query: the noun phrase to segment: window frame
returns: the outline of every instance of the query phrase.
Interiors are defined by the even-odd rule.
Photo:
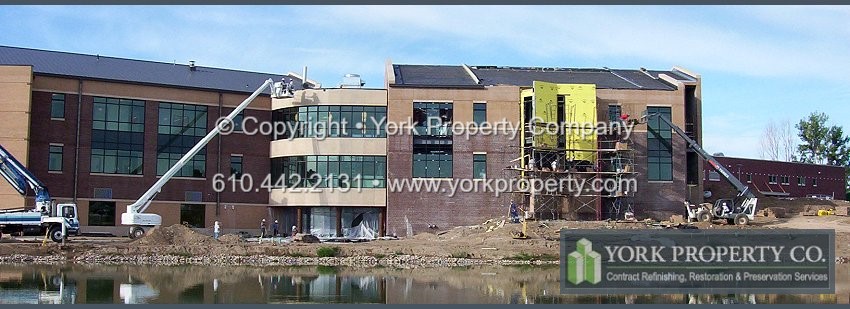
[[[647,177],[648,181],[668,182],[673,180],[673,157],[672,128],[657,117],[653,117],[647,123]],[[669,121],[672,116],[672,107],[668,106],[647,106],[647,114],[661,113],[660,117],[667,116]]]
[[[113,201],[95,201],[97,200],[89,202],[87,214],[88,226],[116,226],[117,203]],[[95,204],[99,207],[107,206],[109,208],[102,208],[98,210],[105,210],[106,214],[104,216],[108,218],[111,212],[112,221],[97,219],[95,223],[93,223],[92,216],[92,210],[95,209]],[[102,216],[99,213],[98,216]]]
[[[51,96],[51,103],[50,116],[52,120],[65,120],[65,105],[67,97],[66,94],[60,93],[52,93]],[[57,106],[61,106],[61,115],[57,116],[56,113]]]
[[[473,102],[473,122],[477,125],[484,125],[487,121],[487,103],[483,102]]]
[[[209,106],[198,104],[163,102],[158,102],[157,111],[157,140],[156,163],[156,176],[162,176],[172,167],[207,134],[209,117]],[[195,178],[202,179],[207,177],[207,147],[203,147],[173,176],[178,177]]]
[[[487,160],[487,153],[473,153],[472,179],[488,179]],[[481,168],[480,164],[483,164],[483,178],[479,173],[475,173],[477,169]]]
[[[145,101],[139,100],[105,97],[93,97],[90,164],[89,171],[94,174],[143,175],[144,171],[145,115]]]
[[[64,163],[63,165],[64,157],[64,144],[59,144],[51,143],[48,147],[48,172],[59,173],[63,172]],[[59,163],[58,169],[54,168],[53,164],[54,160],[54,155],[58,155],[58,165]],[[58,146],[58,152],[54,151]]]

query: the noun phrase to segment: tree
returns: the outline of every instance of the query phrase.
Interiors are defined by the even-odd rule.
[[[824,156],[827,164],[829,165],[842,166],[846,166],[850,160],[850,149],[848,149],[848,143],[850,143],[850,137],[844,136],[842,127],[838,126],[833,126],[829,128],[826,138],[826,147]]]
[[[790,123],[789,121],[775,122],[771,120],[766,125],[762,133],[760,140],[760,158],[778,161],[792,161],[795,157],[795,142]]]
[[[799,137],[802,142],[798,147],[799,161],[806,163],[815,163],[820,164],[824,163],[825,159],[827,136],[829,130],[825,124],[829,117],[824,113],[819,113],[813,112],[806,118],[800,121],[796,126],[799,131]]]

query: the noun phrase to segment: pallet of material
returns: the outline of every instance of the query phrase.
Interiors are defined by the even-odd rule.
[[[836,206],[835,209],[835,215],[842,216],[850,216],[850,206]]]

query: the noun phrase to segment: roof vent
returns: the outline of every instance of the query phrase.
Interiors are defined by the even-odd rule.
[[[359,74],[345,74],[343,78],[341,85],[340,83],[340,88],[361,88],[366,84],[362,80]]]
[[[191,71],[195,71],[196,70],[195,61],[191,60],[193,61],[189,61],[189,68]]]

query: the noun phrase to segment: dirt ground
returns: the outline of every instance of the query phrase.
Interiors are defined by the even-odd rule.
[[[40,242],[24,242],[12,240],[6,236],[0,244],[0,256],[8,256],[17,254],[38,256],[61,255],[71,259],[80,254],[113,255],[126,255],[167,254],[183,256],[256,255],[316,256],[318,248],[332,246],[339,247],[339,256],[372,256],[380,258],[386,256],[398,255],[490,259],[522,259],[557,260],[559,255],[559,230],[564,229],[635,229],[664,228],[669,223],[644,221],[634,222],[592,221],[528,221],[528,239],[513,239],[512,233],[521,230],[522,225],[509,223],[503,217],[488,220],[478,225],[459,227],[433,233],[422,233],[412,237],[395,240],[380,240],[357,243],[295,243],[247,242],[234,235],[224,235],[217,240],[180,225],[151,229],[143,239],[132,241],[126,238],[115,238],[111,242],[72,240],[63,246],[51,243],[44,246]],[[796,210],[805,208],[802,202],[773,200],[765,203],[773,207],[789,206],[789,212],[785,218],[758,217],[748,226],[728,225],[721,221],[692,223],[699,229],[748,229],[757,228],[780,229],[833,229],[836,233],[836,255],[846,261],[850,258],[850,216],[807,216]],[[839,205],[850,205],[843,201],[834,201]]]

